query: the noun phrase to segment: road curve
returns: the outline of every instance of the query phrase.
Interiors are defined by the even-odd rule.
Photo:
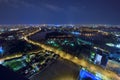
[[[66,59],[78,65],[88,68],[88,70],[94,73],[97,73],[95,72],[102,74],[102,76],[103,80],[120,80],[120,77],[115,73],[111,71],[107,70],[104,69],[100,67],[90,63],[83,59],[80,59],[71,55],[70,54],[63,51],[57,49],[50,46],[44,45],[46,44],[42,44],[38,42],[33,41],[29,39],[28,40],[28,36],[30,36],[40,31],[41,30],[38,30],[36,31],[25,36],[24,35],[24,39],[28,42],[43,48],[43,49],[47,50],[52,51],[57,54],[61,56],[59,57],[63,57],[61,58]]]

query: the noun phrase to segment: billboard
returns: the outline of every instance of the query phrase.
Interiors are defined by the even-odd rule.
[[[102,60],[102,55],[98,54],[97,53],[94,61],[94,63],[100,65]]]

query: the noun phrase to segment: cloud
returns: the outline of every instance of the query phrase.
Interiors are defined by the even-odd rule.
[[[70,10],[74,12],[75,10],[75,12],[80,10],[79,9],[79,8],[75,6],[70,6],[69,5],[68,10]]]
[[[53,11],[57,11],[55,12],[62,11],[64,9],[58,6],[56,6],[52,4],[48,4],[44,3],[43,5],[44,7]]]
[[[0,0],[0,5],[10,7],[17,8],[22,6],[25,7],[34,7],[36,6],[28,1],[30,0]]]

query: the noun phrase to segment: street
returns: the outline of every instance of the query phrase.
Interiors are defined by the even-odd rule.
[[[33,41],[28,39],[27,37],[32,35],[37,32],[40,32],[38,31],[40,30],[36,31],[32,33],[31,33],[24,37],[24,38],[26,41],[35,45],[37,45],[41,47],[46,50],[52,51],[59,55],[60,55],[61,58],[68,60],[80,66],[82,66],[86,68],[87,66],[89,71],[94,73],[98,73],[102,74],[102,79],[107,80],[120,80],[120,77],[115,73],[111,71],[107,70],[104,69],[100,67],[90,63],[87,61],[83,59],[78,59],[78,58],[71,55],[70,54],[63,51],[61,51],[52,47],[48,46],[45,45],[40,43],[36,42]]]

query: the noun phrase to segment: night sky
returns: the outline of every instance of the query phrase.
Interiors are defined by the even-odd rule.
[[[50,24],[63,24],[67,23],[78,24],[120,24],[120,0],[0,0],[0,24],[45,24],[43,23]]]

